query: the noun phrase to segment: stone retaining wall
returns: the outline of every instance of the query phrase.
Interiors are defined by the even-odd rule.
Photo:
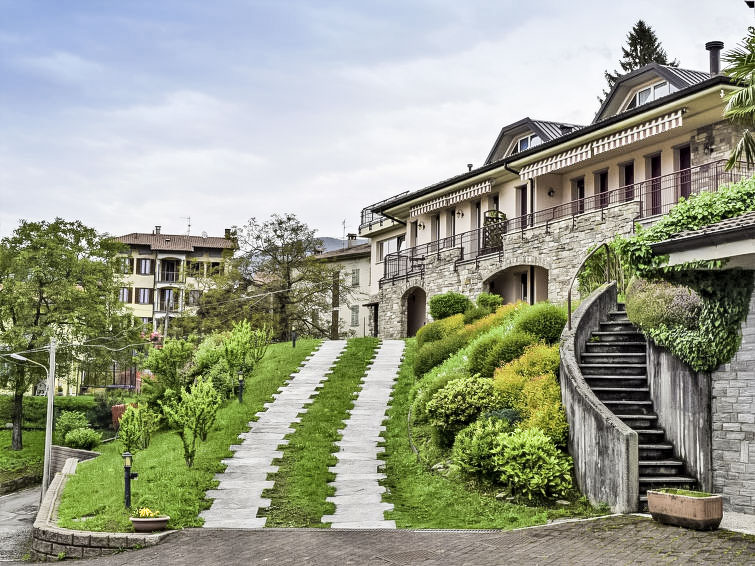
[[[23,489],[30,486],[40,484],[42,479],[41,476],[24,476],[15,479],[0,483],[0,495],[4,495],[10,493]]]
[[[50,475],[57,473],[62,471],[66,463],[69,458],[75,458],[78,462],[92,459],[100,455],[99,452],[73,448],[56,445],[52,445],[51,448],[50,471]]]
[[[598,244],[611,240],[617,234],[632,234],[634,221],[640,210],[640,202],[633,201],[554,221],[547,226],[541,225],[504,235],[502,252],[467,261],[460,261],[461,249],[453,248],[428,254],[424,261],[424,274],[385,283],[375,299],[379,301],[379,336],[386,338],[400,338],[407,335],[406,297],[411,288],[420,287],[426,292],[428,300],[434,295],[450,291],[460,292],[475,300],[480,293],[488,291],[487,281],[498,273],[513,266],[532,265],[548,270],[548,299],[554,303],[566,302],[569,283],[590,249]]]
[[[156,534],[109,533],[72,530],[56,526],[57,510],[64,487],[69,475],[75,473],[77,462],[76,458],[69,458],[62,471],[56,474],[48,489],[39,509],[33,528],[32,559],[39,561],[56,560],[63,558],[85,558],[111,554],[127,549],[141,548],[155,545],[175,531],[168,531]]]

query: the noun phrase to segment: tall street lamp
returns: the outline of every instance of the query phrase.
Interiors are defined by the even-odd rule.
[[[54,338],[50,340],[49,351],[49,368],[44,365],[19,354],[15,353],[10,354],[10,357],[16,360],[28,362],[43,368],[47,377],[47,405],[46,426],[42,484],[41,497],[43,499],[46,493],[50,479],[50,470],[53,418],[54,385],[55,375],[55,366],[56,342]]]

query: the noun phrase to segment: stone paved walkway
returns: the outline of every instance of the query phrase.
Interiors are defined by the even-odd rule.
[[[393,505],[382,501],[382,494],[386,489],[377,483],[386,476],[378,471],[384,462],[378,459],[378,453],[384,451],[376,445],[382,440],[380,435],[385,429],[382,423],[394,383],[397,377],[405,343],[400,340],[384,340],[364,377],[362,387],[342,433],[342,439],[336,443],[340,450],[334,454],[338,460],[337,465],[329,469],[337,475],[333,483],[335,494],[327,500],[336,504],[335,514],[323,516],[322,521],[331,523],[332,528],[395,528],[395,522],[384,519],[384,512],[393,509]]]
[[[30,548],[32,527],[40,502],[40,487],[36,487],[0,496],[0,562],[6,562],[20,559]]]
[[[272,487],[274,482],[267,480],[267,474],[277,472],[277,467],[272,464],[273,460],[283,455],[277,448],[289,442],[283,437],[295,431],[289,425],[300,421],[297,415],[305,411],[305,406],[317,392],[317,388],[327,379],[328,372],[345,348],[346,341],[325,341],[321,346],[291,378],[275,397],[274,401],[265,405],[268,409],[257,414],[259,420],[250,423],[250,431],[239,435],[243,441],[240,445],[232,446],[234,456],[222,462],[228,465],[224,472],[215,476],[220,482],[217,488],[206,492],[207,497],[214,500],[211,508],[202,512],[200,516],[205,519],[204,528],[264,528],[266,517],[257,517],[259,509],[270,505],[270,500],[262,497],[262,491]]]
[[[269,529],[248,531],[211,529],[189,529],[177,533],[158,546],[85,561],[86,566],[147,564],[181,566],[227,564],[291,566],[313,565],[424,566],[439,565],[462,566],[514,565],[595,566],[631,565],[718,565],[735,566],[755,564],[755,538],[727,531],[699,532],[661,525],[649,519],[635,516],[616,516],[589,521],[564,523],[506,532],[474,531],[339,530],[331,529]]]

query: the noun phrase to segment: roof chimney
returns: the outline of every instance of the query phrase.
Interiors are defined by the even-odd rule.
[[[231,237],[231,229],[229,228],[225,228],[224,235],[225,239],[230,239]]]
[[[160,234],[161,228],[160,224],[155,226],[154,234]]]
[[[468,163],[467,166],[468,167],[468,171],[470,171],[471,172],[473,168],[473,164],[472,163]]]
[[[572,132],[572,126],[567,124],[560,124],[559,126],[561,134],[565,135]]]
[[[724,43],[721,41],[710,41],[705,44],[705,48],[709,51],[710,63],[710,72],[711,76],[714,76],[720,74],[720,51],[724,48]]]
[[[348,233],[347,236],[347,247],[350,248],[352,247],[357,237],[357,233]]]

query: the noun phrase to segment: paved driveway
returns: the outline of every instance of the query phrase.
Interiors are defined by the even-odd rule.
[[[402,566],[407,565],[574,565],[644,565],[675,564],[755,565],[755,537],[724,531],[698,532],[660,525],[647,518],[632,516],[616,516],[590,521],[573,522],[507,532],[475,531],[406,531],[400,530],[356,531],[325,529],[269,529],[249,531],[212,529],[189,529],[175,534],[159,546],[80,562],[83,566],[148,564],[177,566],[182,565],[321,565],[325,566],[358,565]]]
[[[0,496],[0,562],[7,562],[20,559],[29,550],[32,525],[39,505],[40,493],[40,488],[38,487]]]

